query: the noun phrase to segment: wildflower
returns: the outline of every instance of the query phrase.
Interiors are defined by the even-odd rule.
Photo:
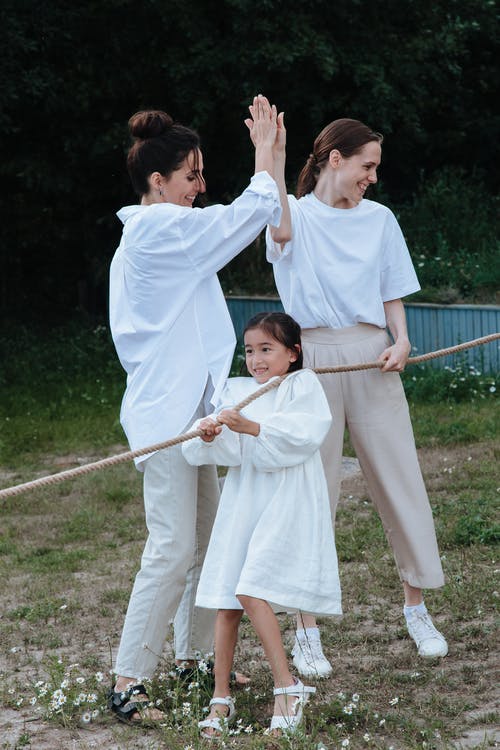
[[[86,697],[87,702],[90,703],[96,703],[98,698],[97,694],[93,693],[89,693]]]
[[[253,729],[252,725],[247,725],[247,727],[245,727],[243,731],[247,734],[251,734],[253,733]]]
[[[188,702],[183,702],[182,707],[182,715],[187,716],[189,716],[191,712],[191,704]]]
[[[35,705],[37,702],[37,698],[38,697],[34,696],[30,699],[30,704],[33,705]]]
[[[337,696],[340,700],[344,700],[346,696],[345,697],[345,693],[341,692],[339,692],[338,691]]]
[[[15,646],[10,649],[10,652],[14,654],[21,650],[21,647],[17,647]]]
[[[379,722],[379,726],[382,727],[385,725],[385,719],[381,719]]]
[[[67,679],[65,679],[61,682],[60,687],[63,690],[68,687],[69,683],[69,680]]]
[[[104,678],[104,674],[101,672],[99,671],[95,673],[95,678],[98,683],[100,683],[102,682]]]
[[[491,387],[490,385],[489,392],[494,393],[496,391],[496,387],[492,385]]]
[[[64,605],[61,605],[59,609],[61,610],[65,610],[66,609],[68,605],[66,604],[62,604]]]
[[[350,704],[348,704],[343,707],[343,713],[348,715],[352,715],[353,711],[352,710],[352,705]]]
[[[16,702],[16,706],[20,707],[23,703],[23,697],[19,698]]]
[[[87,724],[88,724],[91,722],[92,718],[91,713],[87,711],[82,714],[81,719],[82,723]]]
[[[91,714],[93,719],[97,718],[99,715],[99,711],[98,709],[94,709]]]
[[[394,706],[398,704],[399,702],[399,697],[395,696],[397,697],[395,697],[389,701],[390,705]]]
[[[365,733],[363,736],[363,739],[367,742],[369,742],[370,741],[370,737],[369,733]]]
[[[343,740],[342,739],[341,746],[344,747],[344,748],[349,746],[350,742],[348,738],[347,738]]]
[[[85,678],[81,676],[76,678],[76,683],[81,684],[83,684],[85,682]]]
[[[198,670],[203,674],[207,674],[209,670],[209,666],[207,662],[204,660],[200,660],[198,663]]]
[[[355,704],[356,703],[358,702],[360,697],[359,694],[355,693],[352,696],[352,700]]]

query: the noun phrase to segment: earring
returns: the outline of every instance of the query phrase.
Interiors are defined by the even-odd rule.
[[[161,198],[163,194],[161,187],[159,189],[159,194]]]

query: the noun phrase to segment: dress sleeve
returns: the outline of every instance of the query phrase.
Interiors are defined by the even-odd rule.
[[[223,466],[238,466],[241,462],[241,455],[239,435],[223,425],[221,434],[215,437],[213,441],[209,443],[205,442],[199,437],[194,438],[182,444],[182,452],[185,459],[189,464],[196,466],[215,464]],[[193,430],[197,429],[201,420],[197,420],[189,430]]]
[[[304,370],[298,375],[286,380],[279,388],[274,412],[260,422],[260,435],[253,441],[252,462],[258,471],[278,471],[283,468],[299,465],[312,456],[320,447],[330,427],[332,419],[327,400],[323,390],[316,376],[310,370]]]

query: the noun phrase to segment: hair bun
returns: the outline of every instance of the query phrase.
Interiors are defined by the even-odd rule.
[[[131,135],[135,138],[143,140],[160,136],[164,134],[173,124],[173,119],[166,112],[159,110],[146,110],[135,113],[129,120],[129,128]]]

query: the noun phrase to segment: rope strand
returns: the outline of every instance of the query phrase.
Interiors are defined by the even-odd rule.
[[[138,457],[168,448],[202,435],[202,430],[193,430],[168,440],[140,449],[129,451],[61,472],[0,490],[0,499],[19,495],[29,490],[39,488],[91,473],[97,470],[129,461]],[[407,359],[407,365],[414,365],[491,342],[500,338],[500,333],[495,333],[471,341]],[[318,368],[312,369],[317,375],[330,374],[379,368],[383,367],[383,362],[376,362],[339,366]],[[235,410],[240,411],[261,396],[280,385],[289,375],[285,374],[266,384],[235,406]]]

